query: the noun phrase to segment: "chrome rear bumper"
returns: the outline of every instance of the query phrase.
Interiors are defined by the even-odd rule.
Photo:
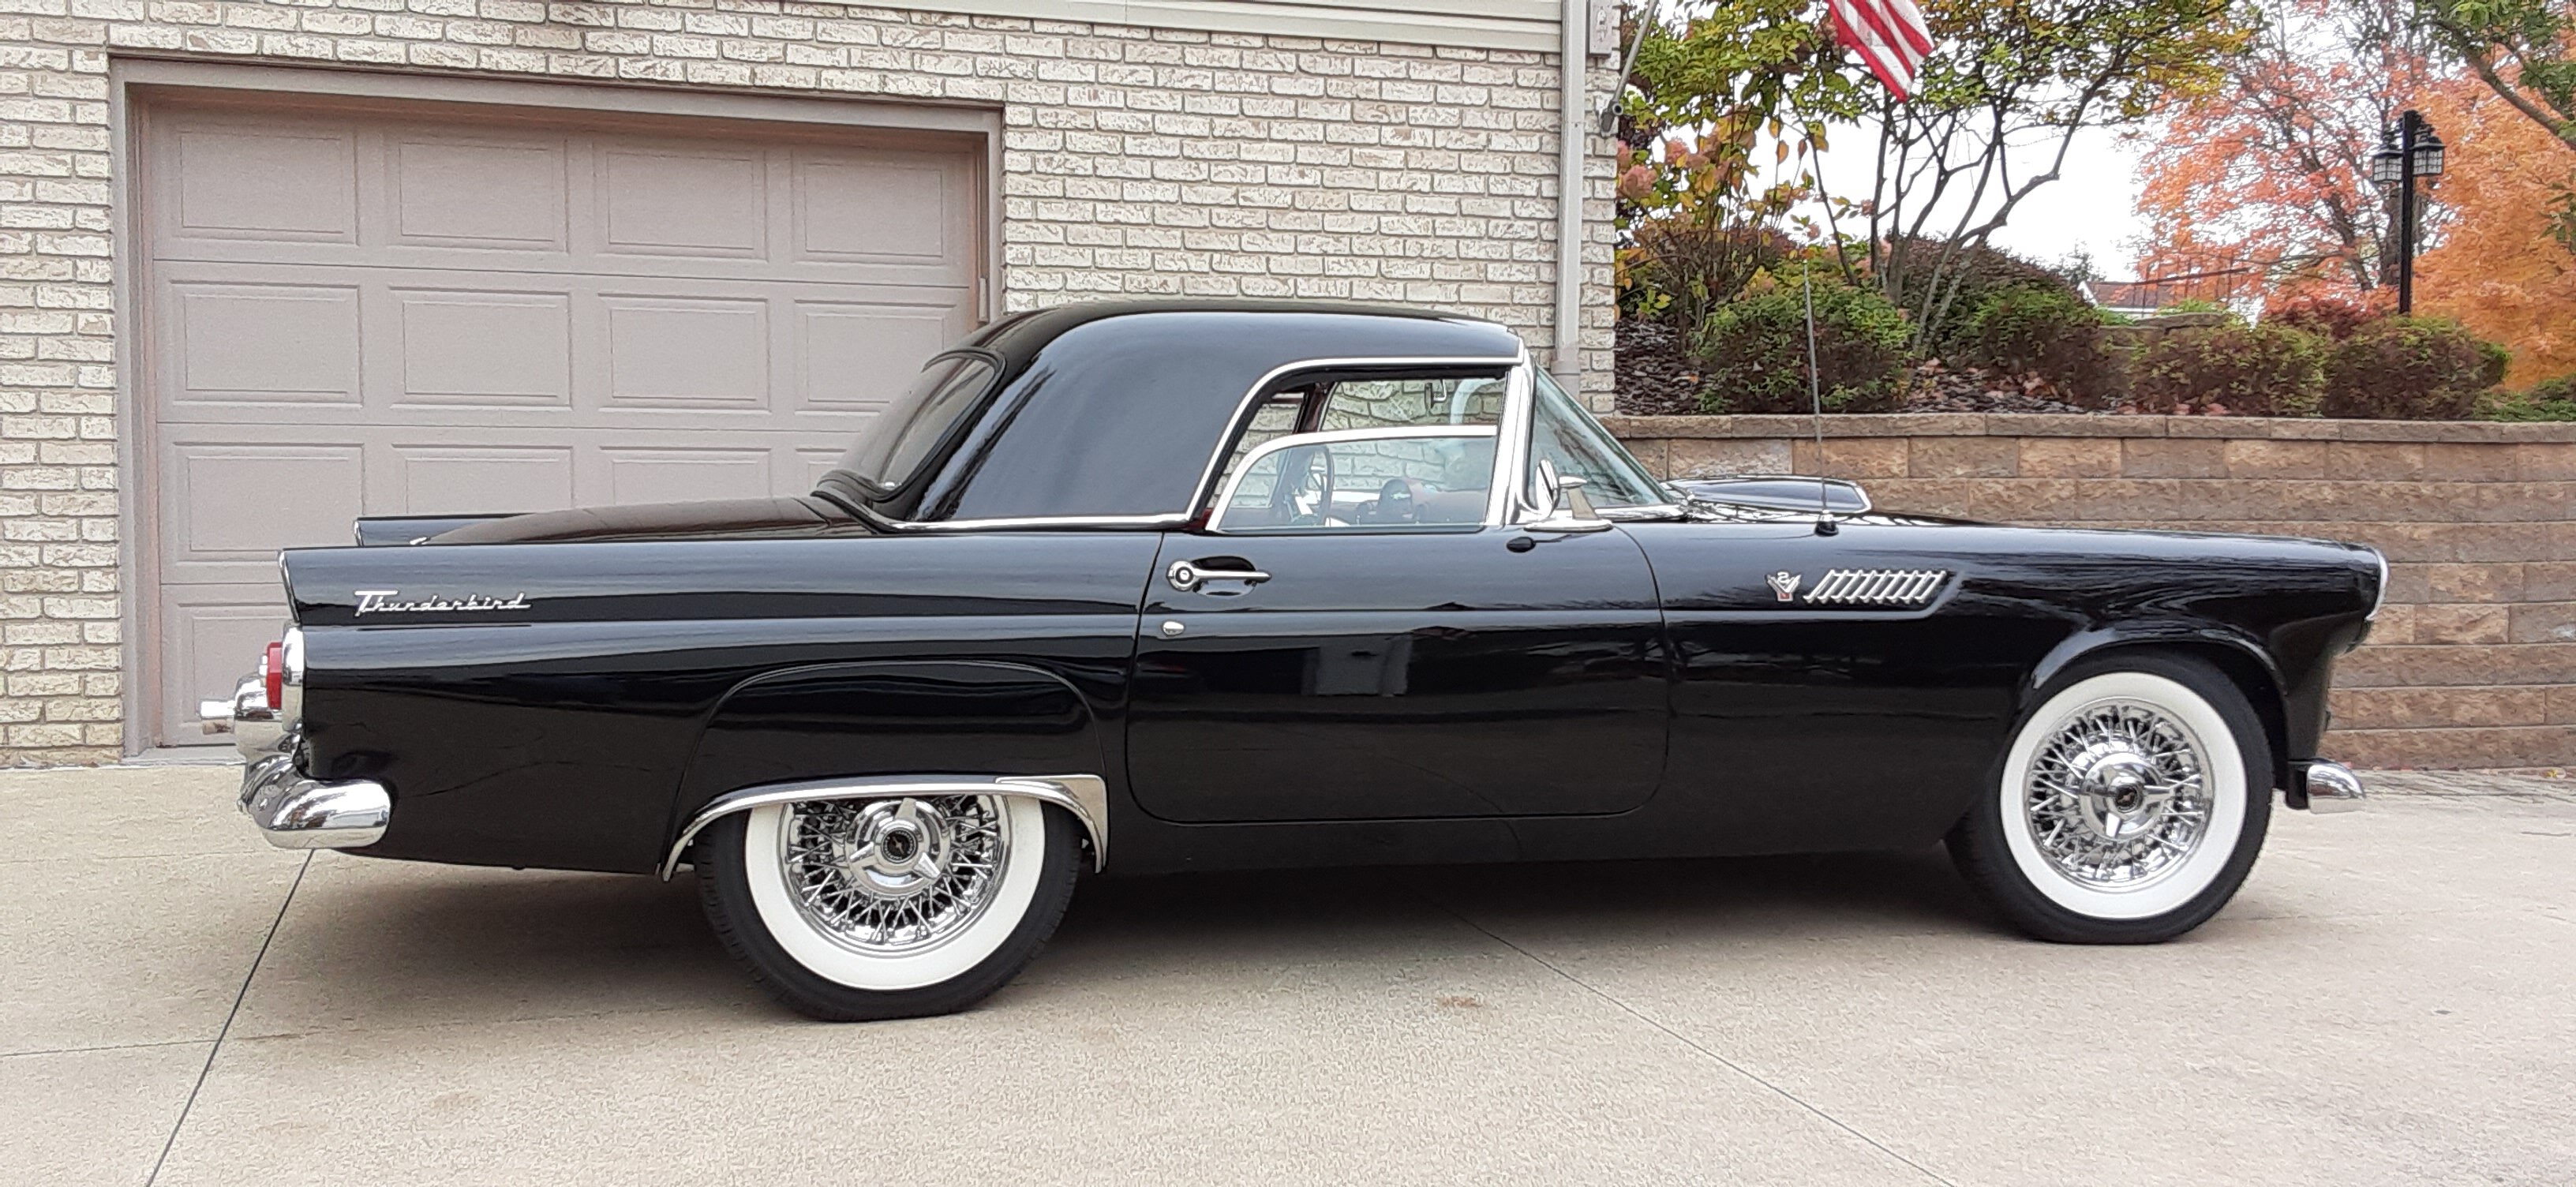
[[[264,679],[254,676],[241,680],[231,700],[209,700],[200,704],[200,715],[207,733],[230,733],[246,762],[237,805],[272,845],[288,849],[351,848],[372,845],[382,838],[389,823],[392,805],[388,788],[372,780],[325,782],[309,778],[298,767],[300,748],[293,715],[268,704]],[[288,709],[296,702],[290,686]]]
[[[348,848],[370,845],[381,839],[389,823],[392,805],[389,792],[382,784],[368,780],[320,782],[298,772],[293,755],[282,752],[251,763],[245,768],[239,802],[240,808],[272,845],[289,849]]]
[[[2355,810],[2363,806],[2366,796],[2362,782],[2353,771],[2339,763],[2323,760],[2315,760],[2293,766],[2294,789],[2305,808],[2314,813],[2329,813]]]

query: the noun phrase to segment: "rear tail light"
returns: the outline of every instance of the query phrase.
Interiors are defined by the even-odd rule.
[[[262,657],[260,671],[266,703],[273,710],[283,710],[286,667],[283,641],[273,641],[267,645]]]

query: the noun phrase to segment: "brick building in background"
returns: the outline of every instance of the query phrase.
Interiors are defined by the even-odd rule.
[[[594,503],[801,491],[911,369],[939,345],[1002,313],[1071,300],[1179,295],[1386,300],[1486,315],[1519,329],[1541,359],[1600,403],[1610,386],[1609,141],[1586,131],[1565,154],[1561,44],[1606,51],[1581,4],[1547,0],[943,0],[933,10],[751,0],[548,4],[527,0],[6,0],[0,9],[0,747],[9,763],[91,762],[196,740],[193,702],[224,692],[283,618],[272,555],[284,545],[344,543],[356,515],[524,510]],[[1559,290],[1559,219],[1573,213],[1581,264]],[[1591,57],[1577,119],[1599,108],[1613,72]],[[1559,310],[1571,307],[1581,350],[1556,353]],[[1583,178],[1579,213],[1557,201],[1569,166]]]

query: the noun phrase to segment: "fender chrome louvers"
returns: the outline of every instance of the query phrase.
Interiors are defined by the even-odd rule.
[[[1945,570],[1830,570],[1810,590],[1803,600],[1810,604],[1836,604],[1898,607],[1924,605],[1938,592],[1951,574]]]

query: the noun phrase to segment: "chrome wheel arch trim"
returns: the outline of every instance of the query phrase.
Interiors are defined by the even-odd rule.
[[[759,807],[803,801],[965,795],[1003,795],[1023,797],[1063,808],[1081,825],[1093,851],[1095,872],[1106,867],[1109,816],[1106,779],[1090,774],[1027,776],[949,775],[933,774],[836,778],[761,785],[739,789],[717,797],[696,814],[673,842],[657,874],[665,882],[674,875],[693,839],[707,827],[725,816]]]

